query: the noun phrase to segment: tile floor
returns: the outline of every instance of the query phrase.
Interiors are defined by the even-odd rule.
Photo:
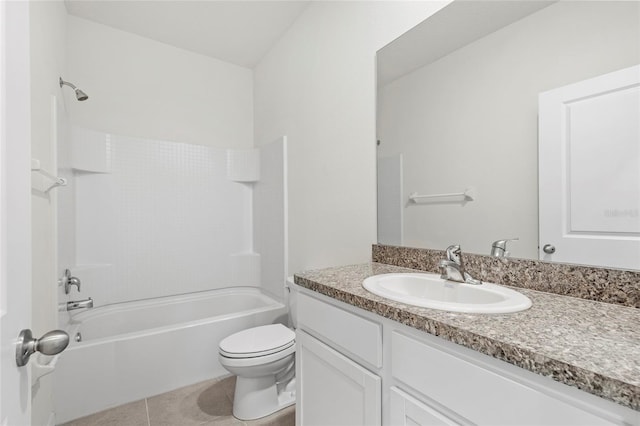
[[[231,376],[202,382],[166,393],[110,409],[82,418],[64,424],[64,426],[187,426],[198,425],[235,426],[295,426],[295,406],[291,406],[272,415],[264,418],[252,421],[241,421],[233,417],[232,410],[233,395],[235,387],[235,376]]]

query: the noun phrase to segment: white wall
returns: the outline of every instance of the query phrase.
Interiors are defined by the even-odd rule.
[[[73,123],[82,127],[116,134],[228,148],[252,147],[253,140],[252,70],[184,50],[73,16],[68,16],[67,79],[89,94],[89,100],[69,104]]]
[[[375,123],[375,51],[442,6],[445,2],[313,2],[254,70],[255,142],[260,145],[284,135],[288,136],[289,246],[289,273],[312,268],[367,261],[370,257],[371,244],[376,242]]]
[[[63,74],[65,69],[65,39],[66,11],[62,2],[52,1],[30,1],[31,73],[31,113],[32,157],[40,160],[42,168],[52,172],[56,171],[56,153],[55,138],[52,132],[52,96],[60,97],[60,89],[57,83],[58,76]],[[56,229],[55,224],[57,191],[53,190],[47,194],[37,191],[32,191],[32,330],[36,337],[56,328],[57,317],[56,294],[57,289],[56,278],[57,273],[56,256]],[[32,391],[32,424],[37,425],[46,424],[53,410],[51,375],[41,378]]]
[[[537,258],[538,224],[537,189],[537,97],[540,92],[640,63],[639,6],[637,2],[562,2],[553,5],[477,41],[382,88],[379,93],[379,111],[378,134],[382,142],[378,152],[382,156],[404,154],[404,193],[444,193],[461,191],[468,186],[475,186],[478,193],[477,200],[466,204],[408,205],[404,208],[404,245],[442,249],[453,243],[460,243],[465,251],[489,255],[491,241],[520,236],[520,241],[510,244],[511,254],[516,257]]]

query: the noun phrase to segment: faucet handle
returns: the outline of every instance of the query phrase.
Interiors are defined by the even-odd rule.
[[[65,294],[70,294],[70,286],[76,286],[79,293],[80,290],[81,282],[77,277],[71,276],[71,272],[69,269],[65,269],[63,277],[59,281],[59,285],[64,287]]]
[[[493,241],[491,249],[491,256],[500,257],[506,257],[510,255],[506,248],[507,242],[511,241],[515,241],[519,240],[519,236],[515,238]]]
[[[452,245],[448,247],[447,246],[446,253],[447,260],[452,261],[460,265],[462,264],[462,254],[460,245]]]

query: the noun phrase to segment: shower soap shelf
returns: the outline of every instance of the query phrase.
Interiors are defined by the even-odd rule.
[[[56,187],[63,186],[67,186],[67,180],[53,175],[41,168],[41,162],[37,159],[31,159],[31,171],[39,174],[48,180],[48,184],[45,189],[42,190],[42,192],[47,193],[52,189]]]

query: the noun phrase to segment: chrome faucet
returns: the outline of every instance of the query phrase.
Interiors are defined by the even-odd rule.
[[[509,241],[516,241],[520,239],[516,237],[517,238],[506,239],[494,241],[491,248],[491,256],[500,257],[508,257],[510,254],[506,246]]]
[[[90,296],[88,299],[79,300],[75,301],[68,301],[66,304],[66,310],[69,311],[78,309],[89,308],[93,308],[93,300]]]
[[[482,284],[481,280],[474,279],[469,273],[465,271],[460,245],[451,245],[446,250],[446,255],[447,259],[440,260],[439,266],[444,269],[441,278],[443,279],[470,284],[478,285]]]

